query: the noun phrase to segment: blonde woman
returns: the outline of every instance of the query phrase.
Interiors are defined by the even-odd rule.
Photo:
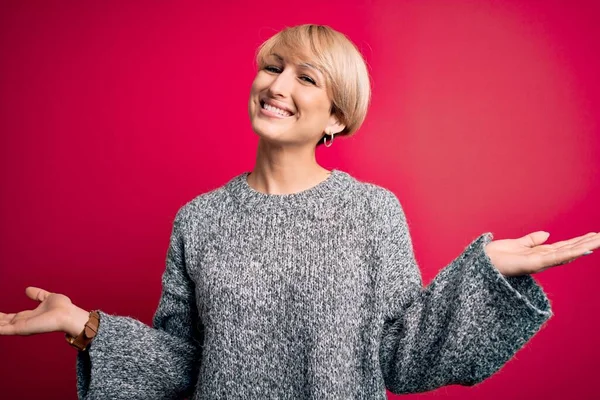
[[[168,399],[188,397],[196,399],[386,399],[386,388],[395,393],[414,393],[450,384],[472,385],[492,375],[524,345],[551,316],[550,302],[530,274],[577,259],[600,246],[600,235],[592,233],[548,246],[548,232],[535,232],[518,239],[493,241],[489,232],[477,238],[424,289],[414,257],[410,236],[400,202],[389,190],[359,181],[342,171],[322,168],[315,158],[316,145],[331,146],[339,137],[354,134],[365,118],[370,96],[369,76],[361,54],[345,36],[325,26],[305,25],[282,30],[262,45],[257,56],[258,71],[250,92],[249,114],[253,129],[260,138],[253,172],[238,175],[218,189],[198,196],[179,210],[174,222],[160,302],[151,328],[134,319],[78,308],[65,296],[29,286],[27,295],[40,303],[35,310],[0,315],[0,334],[25,335],[55,331],[65,332],[70,343],[79,349],[77,360],[78,392],[81,399]]]

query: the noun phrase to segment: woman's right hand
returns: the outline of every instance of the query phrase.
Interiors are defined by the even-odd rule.
[[[0,335],[29,335],[52,332],[64,332],[76,337],[83,329],[89,317],[89,312],[75,306],[67,296],[56,293],[51,293],[45,290],[34,287],[26,287],[26,294],[30,299],[38,301],[40,303],[36,309],[7,314],[0,312]]]

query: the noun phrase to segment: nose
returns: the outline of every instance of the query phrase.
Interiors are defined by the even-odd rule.
[[[289,96],[292,86],[294,82],[294,78],[292,72],[290,68],[287,68],[277,75],[275,77],[269,86],[268,90],[268,94],[273,97],[282,97],[284,98]]]

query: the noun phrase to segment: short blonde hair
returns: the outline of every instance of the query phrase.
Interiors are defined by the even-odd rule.
[[[265,59],[277,48],[286,50],[296,58],[312,64],[324,74],[328,93],[332,103],[332,112],[346,128],[339,134],[349,136],[356,132],[365,119],[371,96],[371,88],[369,75],[365,61],[357,47],[344,35],[327,26],[308,24],[286,28],[265,41],[258,49],[256,59],[257,66],[262,69],[266,63]]]

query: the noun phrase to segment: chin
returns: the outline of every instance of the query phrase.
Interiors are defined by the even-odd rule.
[[[280,131],[259,129],[253,127],[253,131],[259,138],[259,140],[272,145],[278,146],[282,146],[287,144],[291,144],[289,140],[289,136],[285,135]]]
[[[285,144],[286,142],[282,136],[283,135],[279,135],[267,133],[260,131],[254,130],[255,133],[260,139],[273,144]]]
[[[255,133],[259,136],[268,139],[275,140],[282,137],[284,133],[281,128],[282,127],[277,127],[259,120],[253,120],[252,123],[252,128]]]

